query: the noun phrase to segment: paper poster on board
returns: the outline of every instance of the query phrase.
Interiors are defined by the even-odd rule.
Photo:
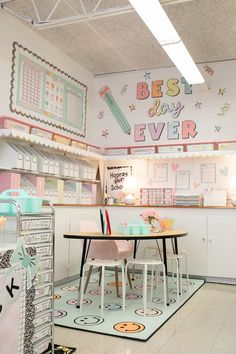
[[[124,183],[125,178],[132,175],[132,166],[107,166],[106,169],[106,175],[105,192],[108,196],[116,199],[120,199],[122,195],[122,191]]]

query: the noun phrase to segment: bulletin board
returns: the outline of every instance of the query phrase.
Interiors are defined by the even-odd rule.
[[[40,122],[48,126],[55,127],[62,131],[74,134],[81,137],[85,137],[86,131],[86,115],[87,93],[87,86],[72,77],[48,62],[36,54],[16,42],[13,43],[12,73],[10,103],[10,108],[13,113],[19,114],[35,121]]]

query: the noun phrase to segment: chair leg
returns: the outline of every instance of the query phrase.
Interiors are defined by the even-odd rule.
[[[166,282],[168,281],[166,278],[165,271],[165,267],[164,262],[162,266],[163,268],[163,282],[164,298],[164,304],[166,308],[167,304],[167,289],[166,284],[167,286]]]
[[[118,268],[116,265],[115,270],[115,275],[116,289],[117,297],[119,297],[119,291],[118,276]]]
[[[152,302],[153,294],[153,290],[154,280],[153,282],[154,274],[154,265],[152,265],[151,274],[151,284],[150,295],[150,299]]]
[[[179,304],[180,298],[180,289],[179,284],[180,284],[179,280],[180,282],[179,275],[180,277],[179,272],[179,264],[177,259],[175,260],[176,262],[176,277],[177,293],[177,299]]]
[[[129,270],[128,268],[127,273],[127,277],[129,284],[131,290],[132,288],[132,284]],[[126,266],[127,262],[127,259],[124,259],[124,263]]]
[[[102,271],[102,267],[99,267],[99,283],[98,284],[100,288],[101,285],[101,277]]]
[[[144,316],[146,316],[147,300],[147,266],[145,263],[143,271],[143,300],[144,312]]]
[[[78,297],[78,302],[80,305],[80,312],[82,312],[83,302],[84,287],[84,283],[85,273],[86,263],[83,268],[82,277],[81,285],[80,300]]]
[[[102,266],[101,269],[101,316],[103,319],[104,303],[104,279],[105,267]]]
[[[124,267],[121,263],[121,267],[122,283],[122,307],[124,312],[125,310],[125,292],[126,282],[126,278],[124,272],[125,274],[124,269]]]
[[[84,294],[85,294],[87,289],[90,278],[92,271],[93,267],[94,266],[90,265],[87,276],[86,282],[84,288]]]

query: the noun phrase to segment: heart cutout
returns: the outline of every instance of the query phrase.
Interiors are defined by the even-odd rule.
[[[172,163],[172,171],[174,172],[178,169],[179,165],[179,163]]]
[[[194,189],[198,188],[200,186],[200,182],[196,181],[194,181],[193,185]]]
[[[228,167],[226,166],[222,169],[220,169],[220,172],[223,176],[227,176],[228,174]]]

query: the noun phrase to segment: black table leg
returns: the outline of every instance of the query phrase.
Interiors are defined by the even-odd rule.
[[[134,260],[136,258],[137,248],[137,240],[134,240],[134,244],[133,255]],[[134,281],[134,267],[133,265],[132,277],[132,281]]]
[[[167,260],[166,243],[166,239],[164,238],[162,239],[163,247],[163,260],[165,267],[166,283],[166,298],[167,306],[169,306],[169,300],[168,283],[168,275]]]
[[[86,259],[87,242],[87,239],[84,239],[83,241],[83,245],[81,261],[80,270],[79,280],[78,295],[78,305],[77,303],[76,308],[80,308],[80,295],[81,281],[83,273],[83,267],[85,263]]]

